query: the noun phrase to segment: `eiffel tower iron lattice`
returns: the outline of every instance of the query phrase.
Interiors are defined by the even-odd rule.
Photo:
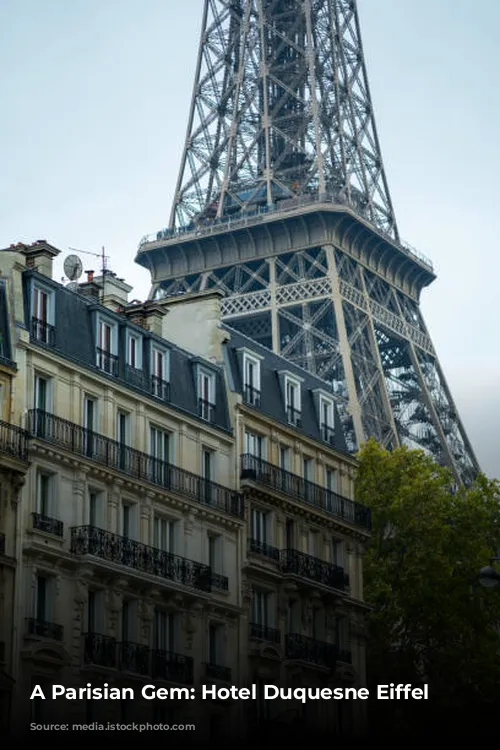
[[[452,469],[457,480],[469,484],[480,470],[440,366],[419,308],[420,292],[436,278],[430,261],[400,240],[382,162],[365,67],[355,0],[205,0],[199,53],[186,141],[168,229],[141,240],[136,260],[152,272],[152,299],[217,288],[223,291],[222,316],[232,326],[330,383],[337,396],[350,450],[372,435],[391,450],[400,443],[424,450]]]

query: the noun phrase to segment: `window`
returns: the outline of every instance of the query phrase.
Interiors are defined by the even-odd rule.
[[[290,471],[290,448],[286,446],[281,445],[279,449],[279,460],[281,470]]]
[[[333,469],[326,467],[325,470],[325,486],[327,491],[326,494],[326,511],[332,512],[336,506],[337,500],[336,496],[337,490],[337,471]]]
[[[339,649],[339,650],[343,651],[348,650],[349,646],[349,628],[348,621],[347,617],[343,616],[337,616],[335,622],[335,642]]]
[[[54,580],[46,575],[37,575],[36,582],[36,606],[35,619],[40,625],[43,623],[53,622],[53,607],[54,603],[53,599],[54,589]],[[39,632],[36,634],[43,634]]]
[[[97,414],[97,399],[90,396],[84,396],[83,416],[84,436],[83,434],[85,455],[92,457],[94,455],[98,446],[98,442],[96,437],[96,433],[98,425]]]
[[[172,520],[159,517],[156,517],[154,521],[154,547],[165,552],[175,553],[176,531],[177,522]]]
[[[333,445],[335,441],[334,422],[334,409],[333,402],[323,397],[320,397],[320,423],[322,438],[324,441]]]
[[[156,609],[154,620],[154,649],[169,652],[175,652],[176,632],[175,614],[162,610]]]
[[[40,471],[37,475],[36,509],[37,514],[46,518],[53,517],[55,501],[54,492],[55,478],[53,474]]]
[[[153,346],[151,356],[151,387],[153,395],[163,400],[168,400],[169,396],[169,386],[168,357],[167,352],[161,350],[154,347]]]
[[[34,405],[36,410],[44,412],[47,412],[51,410],[51,391],[52,381],[51,379],[41,375],[35,375],[35,390],[34,399],[35,403]]]
[[[316,640],[325,641],[325,612],[319,608],[314,610],[312,620],[312,638]]]
[[[137,624],[137,601],[133,600],[124,600],[122,606],[121,638],[122,642],[135,642],[137,638],[136,626]]]
[[[248,404],[253,406],[260,407],[260,397],[261,393],[260,378],[260,360],[245,353],[243,359],[244,401]]]
[[[296,633],[300,632],[300,604],[299,600],[295,599],[289,599],[288,618],[288,633]]]
[[[169,477],[167,464],[170,464],[171,438],[171,433],[160,429],[150,425],[150,455],[153,459],[151,463],[152,481],[156,483],[167,484]]]
[[[264,440],[261,436],[251,432],[245,431],[245,454],[248,454],[258,459],[262,459],[263,453],[263,444]]]
[[[212,422],[215,418],[215,378],[213,373],[209,373],[203,370],[199,370],[198,375],[198,392],[199,414],[203,419]]]
[[[216,488],[211,484],[214,480],[214,454],[213,450],[202,448],[202,477],[204,481],[202,483],[202,492],[205,503],[211,504],[212,499],[215,495]]]
[[[130,428],[130,415],[119,411],[117,414],[116,439],[119,444],[118,449],[118,465],[120,469],[127,470],[127,465],[129,457],[129,453],[126,448],[129,444]]]
[[[140,337],[129,332],[127,338],[127,365],[134,369],[140,370],[142,367],[142,360],[141,341]]]
[[[222,666],[224,663],[224,639],[223,626],[215,623],[210,623],[208,637],[208,660],[209,664]]]
[[[222,543],[222,536],[210,533],[208,533],[208,563],[213,573],[221,575],[223,574]]]
[[[287,519],[286,524],[286,548],[290,550],[295,548],[295,525],[293,519]]]
[[[122,506],[122,536],[127,539],[136,539],[138,526],[137,521],[137,506],[134,504],[124,504]]]
[[[252,623],[262,626],[264,628],[270,624],[270,593],[258,590],[254,590],[252,600]]]
[[[285,404],[288,422],[293,425],[299,427],[301,426],[301,398],[300,383],[286,376],[285,381]]]
[[[104,630],[104,595],[102,591],[89,590],[88,595],[86,611],[86,632],[89,633],[101,634]]]
[[[115,376],[118,375],[117,339],[115,325],[103,319],[98,318],[97,341],[97,367],[108,374]]]
[[[103,509],[102,494],[96,490],[90,489],[89,492],[89,525],[96,528],[102,528],[102,511]]]
[[[311,482],[313,478],[313,463],[312,459],[308,458],[303,458],[303,477],[306,482]]]
[[[251,529],[252,539],[264,544],[270,541],[270,514],[262,510],[256,509],[251,509]]]
[[[308,537],[308,546],[309,554],[314,557],[320,557],[320,550],[319,539],[320,541],[319,533],[310,529]]]
[[[32,307],[32,334],[35,340],[38,342],[50,345],[54,345],[54,336],[55,332],[54,323],[54,297],[52,292],[35,286],[33,290]]]
[[[333,564],[338,566],[344,568],[344,541],[340,539],[334,538],[332,540],[331,552],[332,560]]]

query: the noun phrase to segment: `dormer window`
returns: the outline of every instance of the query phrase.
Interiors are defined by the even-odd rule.
[[[164,401],[168,401],[170,396],[169,367],[169,359],[167,351],[153,345],[151,353],[151,391],[154,396]]]
[[[333,445],[335,441],[334,422],[334,408],[333,401],[322,396],[320,396],[319,406],[320,424],[322,439],[329,444]]]
[[[244,352],[243,359],[243,396],[245,403],[256,407],[260,407],[261,386],[260,383],[260,362],[258,358]]]
[[[96,363],[98,368],[106,373],[118,377],[117,335],[117,328],[116,324],[105,318],[99,317],[97,323],[97,334]]]
[[[33,289],[31,330],[33,339],[37,342],[50,346],[54,346],[55,342],[54,309],[54,295],[53,291],[36,284]]]
[[[200,417],[206,421],[213,422],[215,418],[215,374],[200,368],[198,371],[198,412]]]
[[[128,333],[127,338],[127,365],[135,370],[142,370],[142,354],[141,341],[140,337],[132,333]]]
[[[301,391],[300,382],[287,375],[285,378],[285,405],[288,423],[299,428],[301,425]]]

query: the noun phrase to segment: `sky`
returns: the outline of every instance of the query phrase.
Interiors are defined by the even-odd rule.
[[[135,286],[130,298],[145,298],[149,291],[149,273],[133,262],[140,238],[167,225],[185,136],[201,23],[203,0],[0,0],[0,247],[44,238],[62,251],[56,266],[56,278],[63,277],[62,262],[71,249],[99,254],[104,245],[109,267]],[[469,0],[357,0],[371,94],[387,177],[401,237],[433,260],[438,279],[422,293],[421,308],[453,396],[481,466],[489,476],[500,478],[500,261],[497,246],[500,234],[498,121],[500,116],[500,88],[492,84],[493,72],[500,70],[500,2],[483,0],[480,13],[472,12]],[[99,258],[81,253],[85,269],[99,270]]]

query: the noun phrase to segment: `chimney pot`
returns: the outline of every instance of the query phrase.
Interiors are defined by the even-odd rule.
[[[94,275],[94,270],[88,270],[86,271],[87,277],[87,282],[89,283],[93,281]]]

